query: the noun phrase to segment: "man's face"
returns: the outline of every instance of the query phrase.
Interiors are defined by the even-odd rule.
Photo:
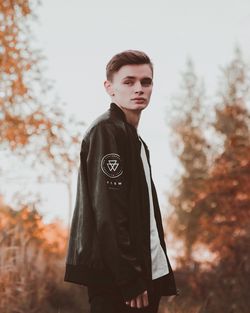
[[[125,109],[132,110],[142,110],[147,107],[151,96],[153,83],[152,78],[152,72],[150,66],[147,64],[141,64],[139,65],[126,65],[120,68],[119,71],[115,72],[113,76],[113,82],[105,81],[105,86],[107,91],[112,98],[112,101],[121,107]]]

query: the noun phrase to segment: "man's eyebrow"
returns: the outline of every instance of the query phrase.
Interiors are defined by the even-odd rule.
[[[127,76],[123,78],[124,80],[127,79],[135,79],[135,77],[133,76]]]
[[[134,76],[127,76],[123,78],[123,80],[128,79],[136,79],[136,77]],[[143,76],[142,81],[143,79],[152,80],[152,78],[150,77],[146,77],[148,76],[144,77]]]

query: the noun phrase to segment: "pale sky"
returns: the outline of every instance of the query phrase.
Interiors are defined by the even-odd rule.
[[[33,29],[37,40],[36,44],[42,51],[47,60],[48,69],[45,76],[54,80],[54,91],[67,105],[66,109],[69,114],[73,114],[88,125],[109,107],[110,100],[103,87],[106,64],[113,55],[123,50],[136,49],[145,51],[151,58],[154,64],[154,89],[149,107],[142,113],[138,130],[150,149],[153,177],[158,193],[162,214],[166,214],[170,211],[164,195],[165,190],[171,190],[171,179],[179,170],[179,165],[169,147],[169,131],[165,121],[166,111],[171,104],[171,97],[178,92],[181,79],[180,73],[184,71],[187,58],[191,57],[194,62],[197,74],[205,80],[207,95],[214,95],[220,73],[219,67],[224,66],[231,60],[236,43],[241,47],[246,60],[250,61],[250,0],[211,0],[207,1],[197,0],[159,0],[151,1],[133,0],[121,1],[115,0],[97,1],[75,0],[68,1],[56,0],[42,0],[42,5],[37,11],[39,22]],[[60,216],[66,223],[68,216],[68,206],[67,191],[65,187],[60,185],[49,184],[38,187],[45,199],[41,209],[47,221]],[[76,192],[76,175],[72,188],[74,201]],[[31,184],[26,183],[25,189],[37,188]],[[20,188],[13,185],[12,190]]]

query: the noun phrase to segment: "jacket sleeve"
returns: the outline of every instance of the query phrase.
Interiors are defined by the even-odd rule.
[[[92,206],[94,213],[98,239],[100,245],[101,253],[105,263],[110,270],[114,277],[116,284],[120,289],[125,300],[132,299],[147,289],[146,282],[142,275],[142,269],[135,255],[134,247],[131,243],[131,239],[128,232],[129,226],[129,181],[128,168],[126,162],[125,152],[126,152],[124,141],[118,139],[117,132],[114,125],[110,124],[98,124],[91,132],[89,140],[88,152],[86,161],[88,185]]]

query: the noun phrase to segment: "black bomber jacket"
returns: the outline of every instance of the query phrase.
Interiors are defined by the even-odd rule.
[[[80,164],[78,172],[75,206],[70,229],[64,281],[87,286],[92,285],[114,285],[119,288],[125,300],[130,300],[147,289],[147,283],[152,280],[150,240],[150,215],[148,188],[140,155],[140,142],[136,128],[127,122],[124,112],[115,103],[111,103],[110,108],[95,120],[86,131],[81,144],[80,159]],[[158,284],[161,295],[174,295],[178,294],[172,269],[167,255],[165,243],[160,210],[150,164],[150,170],[155,218],[161,244],[166,256],[170,271],[167,275],[155,280]],[[140,136],[145,148],[147,157],[149,162],[149,151],[147,146]]]

